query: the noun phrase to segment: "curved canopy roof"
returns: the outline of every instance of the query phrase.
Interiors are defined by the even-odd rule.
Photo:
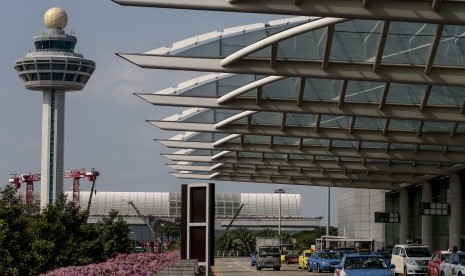
[[[464,1],[372,1],[334,0],[311,1],[312,5],[296,0],[289,5],[277,0],[261,1],[196,1],[126,0],[114,2],[127,5],[237,11],[276,13],[305,16],[235,28],[194,37],[165,48],[138,54],[119,53],[118,55],[143,68],[202,71],[215,73],[152,94],[136,93],[139,97],[155,105],[182,106],[190,108],[163,120],[149,120],[151,124],[165,130],[187,131],[168,140],[159,140],[163,145],[181,150],[164,156],[178,163],[170,164],[176,177],[200,179],[384,189],[393,190],[405,185],[418,183],[462,169],[465,162],[465,57],[465,27],[459,24],[465,23]],[[346,17],[307,17],[317,15]],[[325,14],[324,10],[335,10],[330,14]]]

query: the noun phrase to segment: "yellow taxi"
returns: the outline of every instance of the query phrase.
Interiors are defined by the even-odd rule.
[[[307,259],[310,255],[314,253],[314,250],[310,249],[306,250],[303,250],[301,254],[299,256],[298,261],[299,269],[307,269]]]

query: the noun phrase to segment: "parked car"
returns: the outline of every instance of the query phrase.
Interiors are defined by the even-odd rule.
[[[284,257],[284,262],[289,265],[289,264],[298,263],[299,256],[299,252],[297,251],[289,251]]]
[[[458,252],[456,253],[452,253],[446,257],[442,263],[440,265],[440,272],[439,272],[441,276],[461,276],[465,275],[465,252]]]
[[[322,251],[318,251],[312,254],[307,260],[308,271],[311,272],[315,270],[319,272],[326,271],[334,272],[335,268],[339,264],[340,260],[339,256],[335,251],[323,250]]]
[[[390,276],[394,275],[394,265],[388,265],[382,255],[376,252],[370,253],[372,252],[364,253],[349,253],[345,254],[340,263],[336,267],[335,275],[340,276]]]
[[[342,260],[343,255],[346,254],[351,253],[355,253],[357,252],[355,248],[356,247],[340,247],[336,249],[336,251],[339,255],[339,256]]]
[[[428,246],[424,245],[412,244],[399,244],[394,246],[392,253],[391,263],[395,265],[395,273],[404,274],[405,276],[410,275],[426,275],[427,273],[428,262],[431,258],[432,254]]]
[[[386,250],[379,250],[375,253],[377,253],[383,256],[388,266],[391,264],[391,260],[392,256],[391,252]]]
[[[445,257],[446,257],[452,253],[451,251],[444,250],[442,251],[435,251],[432,255],[431,259],[428,262],[428,269],[427,267],[428,276],[440,276],[440,272],[439,271],[441,262],[444,261]]]
[[[299,255],[298,262],[298,268],[301,269],[307,269],[307,260],[310,255],[314,253],[314,250],[303,250],[301,254]]]

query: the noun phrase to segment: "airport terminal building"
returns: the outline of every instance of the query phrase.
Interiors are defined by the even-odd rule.
[[[279,216],[279,209],[281,205],[281,231],[291,233],[307,230],[312,230],[320,226],[323,217],[303,217],[301,207],[301,194],[279,193],[217,193],[215,207],[215,235],[219,234],[227,228],[237,213],[237,217],[231,225],[231,229],[242,226],[254,231],[258,231],[266,228],[278,230]],[[139,240],[150,240],[149,231],[136,211],[128,202],[132,201],[141,214],[149,221],[160,218],[170,220],[181,217],[181,193],[163,192],[111,192],[99,191],[93,195],[91,203],[89,222],[95,222],[111,211],[116,209],[137,235]],[[90,191],[81,191],[80,196],[80,206],[85,209],[88,203]],[[72,192],[66,192],[68,199],[72,199]],[[39,195],[35,194],[36,203],[39,204]]]
[[[341,189],[339,195],[339,230],[351,238],[375,238],[379,247],[408,242],[422,242],[437,250],[461,244],[465,236],[462,173],[465,162],[465,35],[465,3],[461,1],[388,0],[384,1],[335,0],[299,1],[204,1],[200,2],[161,0],[114,0],[121,5],[202,10],[214,12],[260,13],[290,15],[288,19],[237,27],[196,36],[165,47],[141,53],[116,53],[141,68],[214,72],[204,76],[155,93],[135,93],[139,97],[153,105],[184,106],[187,110],[164,119],[148,121],[162,130],[186,132],[159,143],[178,150],[168,156],[177,177],[207,181],[231,181],[336,187]]]

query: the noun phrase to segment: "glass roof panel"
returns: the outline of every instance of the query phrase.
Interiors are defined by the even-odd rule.
[[[326,42],[326,28],[322,28],[314,31],[305,33],[289,39],[279,42],[278,47],[278,52],[277,56],[278,60],[281,59],[289,59],[320,60],[322,58]]]
[[[222,133],[211,133],[201,132],[203,133],[198,133],[183,140],[194,142],[214,142],[219,140],[229,135],[230,134]]]
[[[391,83],[389,91],[386,100],[387,103],[398,104],[411,104],[418,105],[422,102],[427,86],[425,85],[401,84],[403,83]]]
[[[440,44],[439,44],[436,56],[434,63],[435,65],[458,66],[464,66],[465,62],[465,40],[464,42],[465,34],[465,26],[451,25],[445,25],[444,29]]]
[[[426,64],[426,62],[433,38],[436,31],[436,24],[430,24],[407,22],[391,22],[383,55],[382,63],[388,63],[407,64],[422,65]]]
[[[354,128],[357,129],[367,129],[380,130],[384,129],[384,127],[386,120],[387,119],[379,118],[358,117],[357,117],[356,119]]]
[[[266,136],[258,135],[244,135],[244,142],[249,143],[267,144],[270,142],[270,137]]]
[[[212,41],[200,44],[200,45],[183,50],[176,54],[180,56],[191,56],[214,57],[225,57],[237,51],[266,37],[296,26],[302,24],[302,22],[298,23],[293,23],[280,26],[269,26],[269,27],[253,31],[241,33],[236,33],[229,36],[221,36]],[[250,55],[253,57],[269,57],[270,46]]]
[[[281,123],[282,118],[282,114],[278,112],[259,112],[252,115],[252,124],[255,125],[280,125]]]
[[[306,78],[306,82],[305,87],[303,98],[305,100],[338,100],[341,92],[343,82],[342,80],[320,79],[316,79]]]
[[[341,161],[350,162],[361,162],[362,160],[362,158],[357,158],[345,157],[341,157]]]
[[[199,149],[195,149],[188,153],[188,155],[190,155],[197,156],[195,155],[202,156],[212,156],[220,152],[221,151],[215,150],[209,150]]]
[[[283,159],[285,160],[287,156],[286,154],[270,153],[265,153],[265,158],[272,159]]]
[[[439,122],[435,122],[425,121],[422,131],[425,132],[443,132],[450,133],[453,129],[455,125],[455,123]],[[462,133],[464,129],[462,129]]]
[[[194,115],[184,119],[183,122],[187,122],[208,123],[216,123],[226,119],[241,112],[241,111],[234,110],[218,109],[217,110],[213,109],[208,109]],[[240,122],[244,123],[246,119],[242,118],[234,122]]]
[[[459,123],[457,128],[456,132],[461,134],[465,133],[465,124]]]
[[[305,146],[322,146],[326,147],[328,144],[328,140],[326,139],[318,139],[304,138],[302,144]]]
[[[358,145],[358,141],[340,140],[333,140],[332,142],[332,146],[335,147],[343,147],[356,148]]]
[[[244,75],[246,74],[234,75],[234,74],[229,76],[218,79],[212,79],[211,81],[194,86],[189,87],[186,91],[181,91],[183,96],[192,96],[215,97],[220,97],[232,91],[241,87],[257,80],[263,78],[263,76],[253,75]]]
[[[397,143],[394,143],[390,144],[390,149],[394,149],[409,150],[415,150],[416,146],[415,144],[405,144]]]
[[[261,157],[261,153],[257,152],[248,152],[240,151],[238,152],[240,157],[253,157],[257,158]],[[230,153],[232,154],[228,154],[228,155],[233,156],[235,156],[235,152]]]
[[[368,20],[352,20],[343,23],[337,24],[334,31],[332,48],[330,58],[331,61],[345,61],[360,62],[368,60],[374,56],[372,49],[374,45],[377,45],[379,33],[380,25],[378,21]],[[350,43],[346,42],[350,41]]]
[[[419,127],[421,121],[407,120],[391,119],[390,122],[389,126],[389,130],[398,131],[409,131],[416,132]]]
[[[315,160],[318,161],[337,161],[338,157],[330,156],[315,156]]]
[[[291,154],[290,157],[290,159],[299,160],[310,160],[312,159],[312,155],[308,155],[296,154]]]
[[[465,98],[465,87],[453,87],[437,86],[433,86],[428,100],[428,105],[440,105],[457,106],[457,107],[462,105]]]
[[[282,145],[298,145],[299,141],[299,138],[295,137],[276,136],[275,136],[274,139],[273,143],[275,144]]]
[[[304,114],[288,113],[286,116],[286,125],[289,126],[305,126],[309,127],[309,126],[313,125],[316,120],[316,115],[312,114]]]
[[[462,147],[450,146],[448,149],[449,152],[465,152],[465,147]]]
[[[262,99],[296,99],[298,92],[300,84],[300,78],[287,78],[268,84],[264,85],[262,89]]]
[[[336,116],[322,115],[321,118],[320,126],[322,127],[329,128],[339,128],[348,129],[351,121],[351,118],[343,116]]]
[[[386,143],[378,142],[364,141],[362,144],[362,148],[371,148],[382,149],[386,149]]]
[[[350,102],[361,102],[376,103],[380,102],[383,92],[385,84],[384,83],[376,82],[351,81],[350,81],[348,83],[345,97],[345,101]]]
[[[435,145],[431,145],[423,144],[424,145],[420,145],[420,150],[434,151],[438,152],[442,152],[444,150],[444,146]]]

